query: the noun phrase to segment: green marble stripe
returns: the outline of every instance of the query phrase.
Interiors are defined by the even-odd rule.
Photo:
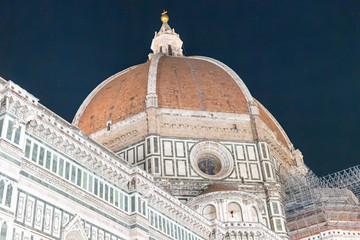
[[[19,181],[9,176],[4,173],[0,172],[0,176],[3,176],[12,181],[17,183]]]
[[[0,152],[0,157],[2,157],[7,160],[19,166],[21,165],[21,161],[18,160],[5,153],[1,151]]]
[[[2,211],[12,215],[14,215],[14,212],[11,211],[7,209],[0,207],[0,211]]]

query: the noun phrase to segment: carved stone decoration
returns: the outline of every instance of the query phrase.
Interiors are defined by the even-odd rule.
[[[85,229],[81,221],[81,219],[77,214],[65,227],[63,230],[62,239],[63,240],[88,240]]]

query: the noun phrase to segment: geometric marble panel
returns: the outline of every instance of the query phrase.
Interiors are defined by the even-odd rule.
[[[26,207],[25,220],[25,224],[29,226],[32,226],[33,218],[34,214],[35,200],[33,197],[28,196],[26,203]]]
[[[19,222],[23,223],[24,219],[25,211],[25,207],[26,195],[24,193],[20,192],[19,195],[18,203],[17,212],[16,220]]]
[[[173,156],[172,143],[172,141],[163,141],[164,151],[164,156]]]
[[[256,160],[255,151],[255,150],[254,146],[250,146],[248,145],[246,146],[249,158],[249,160]]]
[[[44,203],[38,200],[37,199],[36,204],[35,215],[34,228],[40,230],[42,230],[43,221],[44,211]]]
[[[51,234],[52,227],[53,211],[53,207],[48,205],[46,205],[45,211],[44,228],[44,232],[50,234]]]
[[[243,179],[247,179],[249,178],[248,173],[247,164],[245,163],[238,163],[239,173],[240,171],[240,177],[245,178]]]
[[[259,170],[258,168],[258,164],[250,164],[250,167],[252,179],[259,180],[260,178]]]
[[[60,237],[61,221],[61,211],[59,209],[55,209],[54,213],[53,222],[53,235],[56,237]]]

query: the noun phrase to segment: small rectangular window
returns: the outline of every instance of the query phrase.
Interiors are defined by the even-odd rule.
[[[164,217],[163,219],[163,223],[162,221],[163,225],[163,231],[166,232],[167,231],[166,228],[166,221]],[[161,222],[161,221],[160,220],[160,222]]]
[[[126,195],[124,198],[124,202],[125,204],[124,205],[125,209],[124,209],[127,213],[128,209],[128,198]]]
[[[155,163],[155,173],[159,173],[159,159],[157,158],[154,159]]]
[[[83,172],[83,188],[86,189],[87,189],[87,172]]]
[[[282,224],[280,219],[276,219],[275,222],[276,220],[276,227],[278,231],[282,231]]]
[[[146,172],[151,173],[151,158],[147,160],[147,169],[148,171]]]
[[[119,206],[119,199],[118,192],[119,191],[115,190],[115,206]]]
[[[99,180],[100,186],[100,197],[103,198],[103,192],[104,194],[103,187],[103,183],[100,181]]]
[[[45,149],[42,147],[40,147],[39,160],[38,164],[41,166],[45,165],[44,164],[45,153]]]
[[[65,173],[65,177],[68,181],[70,178],[70,163],[68,162],[66,162]]]
[[[107,202],[109,198],[109,194],[108,185],[106,184],[104,184],[105,190],[105,199]]]
[[[97,195],[98,195],[98,179],[96,178],[94,178],[94,194]]]
[[[50,169],[51,161],[51,154],[48,150],[46,153],[46,166],[44,166],[48,169]]]
[[[73,164],[71,170],[71,182],[75,183],[76,175],[76,168]]]
[[[163,227],[161,226],[163,226],[162,221],[162,219],[160,215],[159,217],[159,228],[162,232],[163,231]]]
[[[147,141],[147,153],[150,154],[151,152],[150,138],[148,138]]]
[[[38,146],[35,142],[33,145],[32,155],[32,159],[35,163],[37,159],[38,147]]]
[[[82,170],[78,168],[77,173],[77,185],[80,186],[81,186],[82,172]]]
[[[142,211],[142,213],[145,217],[146,213],[146,204],[147,203],[143,202]]]
[[[59,164],[59,174],[62,178],[63,175],[64,167],[64,161],[61,157],[60,159]]]
[[[132,196],[131,199],[131,212],[135,212],[135,205],[136,207],[135,202],[135,196]]]
[[[52,170],[55,174],[57,171],[58,157],[55,155],[53,155],[53,157]]]
[[[123,209],[124,205],[123,202],[124,200],[123,193],[120,192],[120,209]]]
[[[19,144],[20,140],[21,130],[23,128],[19,127],[18,128],[15,132],[14,142],[15,144]]]
[[[170,227],[171,233],[172,238],[174,236],[173,233],[173,223],[171,221],[171,229]]]
[[[89,179],[88,190],[89,192],[93,192],[93,179],[92,175],[89,175]]]
[[[26,141],[25,152],[25,157],[28,158],[30,157],[31,143],[31,141],[27,139]]]
[[[274,202],[272,203],[273,209],[273,213],[275,214],[279,214],[279,210],[278,203]]]
[[[153,214],[152,210],[151,212],[150,210],[150,219],[151,225],[154,225]]]
[[[113,198],[114,192],[114,190],[111,186],[110,189],[110,203],[113,203],[114,196]]]
[[[154,142],[154,152],[158,152],[158,140],[155,136],[155,138],[153,138]]]
[[[8,121],[8,126],[6,138],[11,141],[12,137],[13,122],[12,121]]]
[[[268,158],[267,155],[267,153],[266,148],[264,143],[261,143],[261,144],[263,155],[264,158]]]
[[[271,175],[270,167],[268,163],[265,163],[266,173],[268,178],[269,178],[273,177]]]
[[[2,133],[3,123],[4,119],[0,119],[0,139],[2,135]]]

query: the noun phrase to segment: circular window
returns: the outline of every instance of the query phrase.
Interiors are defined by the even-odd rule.
[[[232,172],[233,168],[233,158],[231,154],[227,148],[220,144],[215,142],[208,141],[204,141],[197,144],[191,149],[190,156],[190,161],[193,168],[199,175],[205,178],[216,179],[221,179],[227,176]]]
[[[222,166],[220,159],[219,159],[215,156],[209,154],[199,158],[198,162],[198,166],[200,170],[204,173],[208,175],[214,175],[218,174],[221,170]]]

